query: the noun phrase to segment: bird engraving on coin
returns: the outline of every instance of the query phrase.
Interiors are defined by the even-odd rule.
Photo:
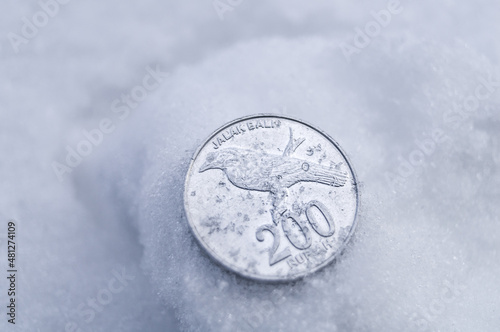
[[[273,221],[277,225],[287,209],[284,203],[287,196],[287,189],[300,182],[314,182],[335,187],[343,187],[348,177],[347,173],[333,167],[328,167],[290,156],[305,140],[304,138],[294,140],[292,131],[290,127],[290,139],[282,155],[270,154],[263,151],[256,151],[238,148],[229,148],[222,150],[208,153],[205,163],[199,169],[200,173],[214,169],[222,170],[233,185],[241,189],[272,193],[274,208],[272,212]]]

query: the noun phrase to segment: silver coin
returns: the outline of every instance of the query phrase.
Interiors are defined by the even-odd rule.
[[[299,120],[279,115],[260,114],[231,121],[213,133],[195,153],[186,177],[184,199],[185,211],[191,230],[201,246],[218,263],[241,276],[262,281],[283,281],[294,280],[314,272],[335,260],[351,237],[355,228],[358,205],[358,191],[355,173],[345,154],[337,143],[326,134],[314,127]]]

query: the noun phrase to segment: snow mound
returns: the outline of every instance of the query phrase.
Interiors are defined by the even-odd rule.
[[[500,180],[499,165],[499,75],[488,61],[458,42],[451,48],[399,34],[376,40],[348,63],[339,47],[340,41],[320,38],[306,38],[292,41],[276,38],[238,44],[198,64],[179,68],[135,114],[116,149],[122,152],[109,163],[119,164],[121,172],[112,171],[106,176],[118,179],[143,171],[143,176],[120,184],[117,188],[136,222],[144,248],[143,267],[163,301],[174,306],[184,328],[188,330],[235,331],[242,330],[297,331],[306,329],[317,331],[493,331],[499,324],[500,289],[498,285],[499,261],[498,201]],[[243,279],[227,272],[204,255],[189,231],[183,208],[184,177],[193,151],[210,133],[224,123],[238,117],[256,113],[279,113],[304,119],[329,133],[347,152],[358,174],[362,188],[359,226],[355,237],[340,260],[316,274],[294,283],[264,284]]]

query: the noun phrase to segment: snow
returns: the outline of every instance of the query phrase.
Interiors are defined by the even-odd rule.
[[[297,1],[240,2],[220,20],[210,1],[169,3],[151,0],[136,4],[113,1],[70,1],[16,53],[7,38],[9,32],[21,33],[23,15],[30,18],[41,8],[38,1],[6,2],[1,13],[0,82],[1,220],[2,269],[5,270],[7,221],[14,218],[18,225],[19,305],[15,328],[2,317],[0,330],[41,331],[111,331],[253,331],[496,331],[500,325],[499,242],[500,127],[499,44],[493,37],[499,30],[497,1],[484,0],[473,3],[400,1],[403,9],[361,49],[347,58],[339,45],[353,42],[358,26],[362,31],[374,12],[390,8],[387,1],[361,1],[359,5],[328,1],[305,3]],[[183,210],[184,177],[193,152],[212,131],[234,118],[261,112],[285,114],[304,119],[330,134],[347,152],[361,182],[361,213],[355,237],[340,260],[322,271],[293,284],[259,284],[229,274],[204,255],[189,232]],[[91,152],[59,180],[53,169],[54,160],[64,165],[68,147],[75,150],[86,138],[82,131],[103,133]],[[112,102],[142,86],[150,68],[164,73],[142,101],[127,109],[130,115],[113,111]],[[119,273],[129,276],[120,292],[109,286]],[[93,309],[87,301],[112,293],[112,300]],[[104,134],[100,123],[107,118],[115,130]],[[9,288],[4,277],[0,289]],[[2,290],[1,303],[8,301]]]

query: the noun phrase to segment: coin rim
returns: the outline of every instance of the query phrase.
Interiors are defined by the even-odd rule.
[[[184,183],[184,212],[189,225],[190,230],[196,240],[210,258],[226,270],[244,278],[256,281],[273,282],[291,282],[301,279],[322,269],[333,262],[345,249],[357,227],[359,207],[359,193],[357,176],[350,160],[345,152],[335,140],[324,131],[303,120],[290,116],[286,115],[267,113],[260,113],[252,115],[246,116],[235,119],[225,124],[214,131],[196,150],[191,160]],[[197,233],[197,229],[193,223],[191,215],[189,212],[188,201],[188,182],[195,160],[207,144],[218,134],[223,130],[237,123],[247,120],[262,117],[271,117],[293,121],[304,125],[318,132],[331,142],[339,151],[347,162],[353,176],[356,198],[356,207],[351,230],[343,243],[339,248],[336,253],[323,262],[312,269],[294,275],[290,277],[288,276],[277,277],[261,276],[246,272],[230,263],[226,264],[226,260],[220,257],[206,244],[202,240],[201,235]]]

